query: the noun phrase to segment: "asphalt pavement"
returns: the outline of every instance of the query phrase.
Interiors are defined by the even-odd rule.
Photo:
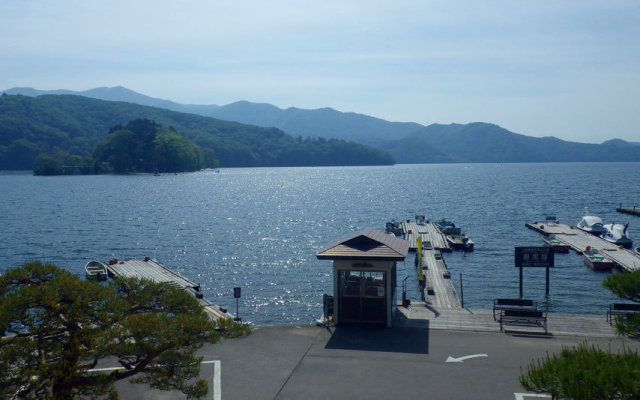
[[[519,373],[534,360],[559,351],[565,346],[573,346],[585,342],[616,351],[624,346],[638,350],[640,342],[614,336],[560,335],[513,331],[508,333],[467,330],[439,329],[430,326],[429,320],[423,320],[419,325],[389,328],[297,326],[290,325],[255,327],[252,335],[242,338],[225,340],[203,348],[201,353],[207,363],[202,365],[201,376],[209,382],[210,390],[207,399],[305,400],[320,399],[506,399],[525,400],[540,399],[544,395],[527,394],[518,381]],[[145,386],[124,382],[117,384],[121,399],[184,399],[184,395],[176,391],[165,392],[152,390]]]

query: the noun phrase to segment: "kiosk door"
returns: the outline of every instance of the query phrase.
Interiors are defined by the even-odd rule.
[[[386,286],[386,273],[381,271],[339,270],[338,287],[339,287],[338,306],[338,324],[381,324],[386,325],[388,295],[385,290]]]

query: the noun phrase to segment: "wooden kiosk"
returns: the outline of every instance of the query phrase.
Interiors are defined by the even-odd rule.
[[[396,261],[404,261],[409,248],[410,242],[371,228],[367,228],[362,231],[340,240],[316,254],[317,258],[321,260],[333,260],[334,282],[334,320],[336,325],[359,324],[367,324],[391,327],[396,305]]]

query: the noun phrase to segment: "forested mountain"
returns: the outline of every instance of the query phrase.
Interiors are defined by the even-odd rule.
[[[358,144],[339,140],[293,138],[277,128],[264,128],[129,103],[99,100],[87,97],[67,95],[47,95],[36,97],[5,95],[0,96],[0,169],[32,169],[37,155],[64,152],[82,157],[92,155],[97,145],[115,125],[124,125],[135,119],[149,119],[176,132],[204,148],[210,148],[222,167],[261,166],[367,165],[394,164],[394,159],[388,153]]]
[[[30,88],[15,88],[4,90],[8,94],[19,94],[27,96],[37,96],[51,94],[71,94],[111,101],[123,101],[212,117],[223,120],[266,127],[276,127],[293,136],[311,137],[336,138],[365,144],[378,145],[389,140],[399,139],[422,128],[422,125],[415,123],[391,122],[358,113],[345,113],[329,108],[310,110],[295,108],[281,109],[270,104],[241,101],[222,106],[182,104],[149,97],[119,86],[111,88],[103,87],[80,92],[65,90],[42,91]]]
[[[394,155],[404,154],[404,162],[421,163],[428,159],[437,162],[464,162],[468,163],[497,162],[561,162],[580,161],[599,162],[640,161],[640,146],[618,139],[599,144],[588,144],[563,141],[554,137],[536,138],[514,133],[494,124],[482,123],[469,123],[471,124],[430,125],[402,140],[389,142],[386,147]]]
[[[282,129],[295,136],[308,137],[339,138],[373,146],[391,153],[399,163],[500,162],[640,161],[640,144],[617,139],[609,140],[601,144],[592,144],[569,142],[552,137],[537,138],[514,133],[491,123],[452,124],[448,125],[434,124],[426,126],[415,123],[391,122],[361,114],[340,112],[329,108],[310,110],[291,108],[284,110],[272,105],[241,101],[223,106],[209,105],[185,105],[148,97],[121,87],[111,88],[100,88],[78,93],[83,95],[141,103],[215,117],[219,119]],[[8,91],[32,96],[49,93],[26,88],[15,88]]]
[[[375,146],[387,141],[395,139],[400,139],[424,127],[414,122],[391,122],[365,115],[351,112],[345,113],[329,108],[308,110],[291,107],[284,110],[269,104],[252,103],[245,101],[240,101],[234,103],[206,110],[207,115],[224,120],[229,120],[261,126],[272,126],[280,128],[293,135],[344,139]]]

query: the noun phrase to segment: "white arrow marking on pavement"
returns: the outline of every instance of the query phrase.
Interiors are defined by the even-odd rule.
[[[486,354],[475,354],[473,355],[469,355],[455,358],[451,356],[449,356],[445,362],[447,363],[454,362],[461,363],[465,360],[473,358],[482,357],[488,357],[488,355]]]

